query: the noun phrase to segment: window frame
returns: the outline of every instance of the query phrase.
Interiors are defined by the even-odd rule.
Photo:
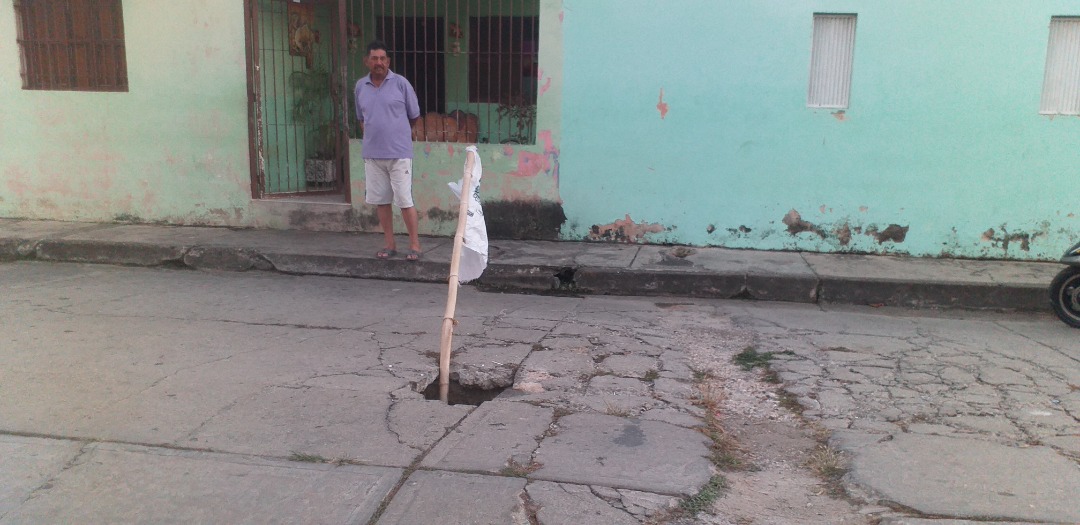
[[[814,13],[806,105],[814,109],[831,109],[844,110],[850,107],[858,17],[857,13]],[[849,19],[851,23],[849,36],[838,33],[828,35],[820,34],[827,30],[824,24],[819,25],[819,21],[829,19]],[[838,43],[841,37],[847,37],[844,42]],[[840,84],[827,85],[831,80]]]
[[[1052,16],[1048,28],[1046,60],[1044,64],[1044,76],[1039,109],[1039,114],[1044,115],[1080,116],[1080,16]],[[1056,24],[1073,26],[1068,28],[1060,27],[1055,31]],[[1072,34],[1061,35],[1067,31]],[[1055,41],[1056,35],[1060,40]]]
[[[129,92],[122,0],[13,0],[16,26],[16,41],[19,49],[22,89],[44,91]]]

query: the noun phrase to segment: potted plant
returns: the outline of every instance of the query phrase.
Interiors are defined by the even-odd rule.
[[[331,94],[331,74],[324,64],[317,63],[311,68],[294,71],[290,77],[294,97],[293,110],[293,118],[295,123],[303,127],[305,140],[305,177],[307,182],[326,183],[335,181],[337,173],[335,160],[337,148]]]
[[[509,101],[499,104],[497,111],[500,121],[508,118],[516,129],[516,133],[506,138],[502,143],[517,144],[532,144],[534,141],[532,137],[536,118],[536,104],[525,100],[525,96],[513,96]]]

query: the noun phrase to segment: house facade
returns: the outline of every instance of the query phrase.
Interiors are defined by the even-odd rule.
[[[0,216],[81,221],[134,221],[237,227],[375,231],[374,210],[363,203],[362,146],[351,103],[352,86],[363,74],[364,44],[377,37],[391,47],[391,68],[414,81],[424,116],[415,134],[414,194],[424,234],[452,234],[456,204],[445,184],[460,177],[466,144],[477,143],[484,165],[485,214],[493,237],[689,244],[755,249],[1045,260],[1056,259],[1080,233],[1072,183],[1080,155],[1080,5],[1073,1],[954,0],[949,2],[686,0],[675,4],[641,0],[387,0],[83,1],[16,0],[0,12],[0,70]]]

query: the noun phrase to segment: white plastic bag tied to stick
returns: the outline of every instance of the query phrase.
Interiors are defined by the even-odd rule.
[[[439,374],[440,400],[449,403],[449,370],[457,295],[459,282],[472,280],[480,276],[487,264],[487,233],[479,197],[479,184],[482,174],[481,162],[475,146],[468,146],[466,150],[466,161],[462,180],[456,184],[450,183],[451,188],[459,198],[459,216],[455,235],[450,267],[448,299],[442,326],[442,335],[439,360],[440,376]],[[468,188],[462,199],[462,188]]]
[[[488,240],[485,220],[480,199],[479,188],[482,176],[482,165],[475,146],[468,146],[466,150],[467,161],[466,168],[470,165],[468,160],[472,160],[471,178],[468,207],[464,235],[464,250],[462,251],[458,278],[460,283],[466,283],[480,277],[488,262]],[[460,200],[463,179],[455,183],[448,183],[449,187]]]

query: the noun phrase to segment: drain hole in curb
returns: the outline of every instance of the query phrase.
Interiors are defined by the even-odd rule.
[[[456,381],[451,380],[448,392],[448,405],[460,405],[458,404],[478,406],[484,402],[489,401],[493,399],[503,392],[506,388],[482,389],[470,386],[462,386]],[[438,379],[429,385],[424,391],[423,394],[426,400],[439,401],[439,388]]]
[[[571,267],[564,267],[553,275],[559,280],[559,286],[563,288],[574,287],[576,283],[574,282],[576,269]]]

